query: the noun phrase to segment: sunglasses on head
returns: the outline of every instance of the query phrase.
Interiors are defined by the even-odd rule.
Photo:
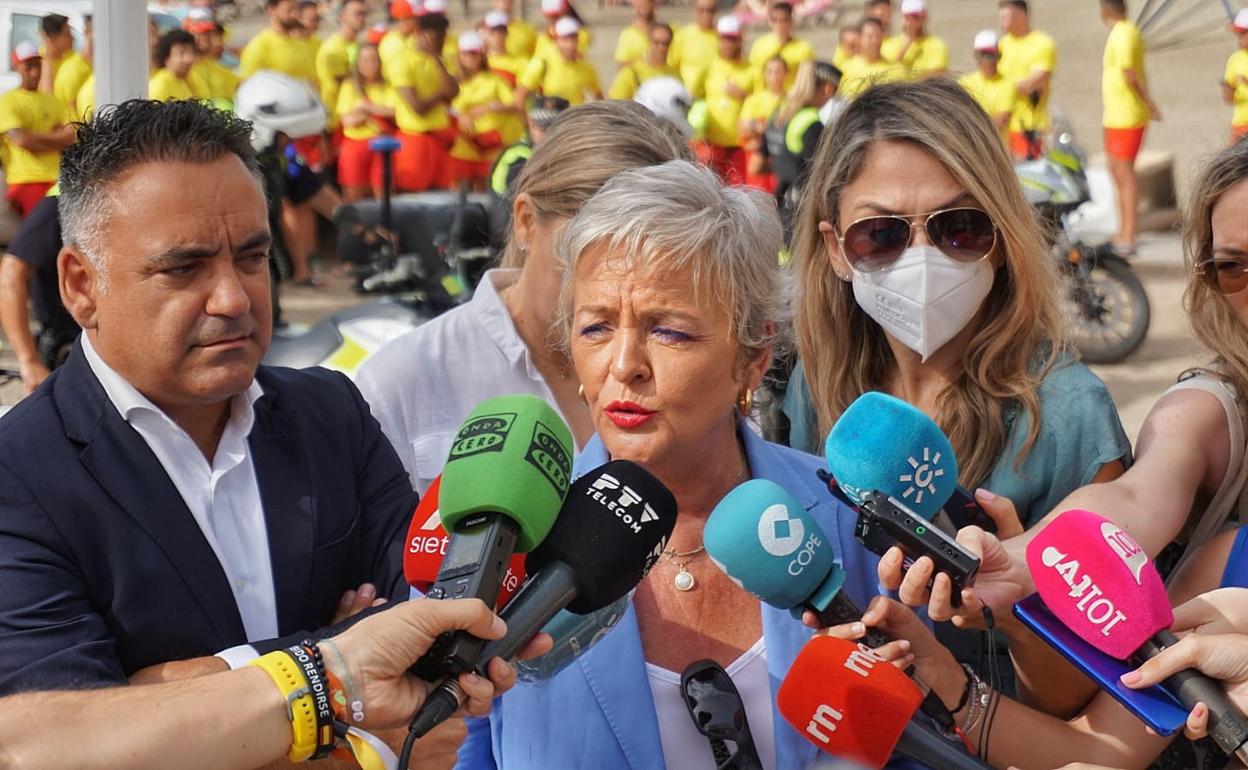
[[[1224,295],[1236,294],[1248,288],[1248,258],[1215,257],[1211,259],[1203,260],[1196,265],[1196,270],[1213,290]]]
[[[689,665],[681,675],[681,693],[696,729],[709,740],[717,767],[723,770],[762,770],[762,765],[752,738],[741,698],[731,678],[723,668],[712,660],[699,660]]]
[[[894,263],[911,244],[915,227],[922,224],[930,244],[955,261],[974,263],[987,257],[996,244],[997,232],[995,224],[986,212],[978,208],[961,207],[940,210],[908,217],[897,215],[872,216],[857,220],[848,225],[837,238],[843,254],[852,267],[861,272],[873,272],[887,268]]]

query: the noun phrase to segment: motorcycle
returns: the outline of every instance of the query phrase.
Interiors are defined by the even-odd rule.
[[[358,205],[362,230],[339,233],[339,255],[355,263],[356,289],[363,294],[379,295],[377,299],[336,313],[307,328],[288,327],[274,332],[264,364],[297,368],[321,366],[353,376],[365,360],[393,340],[467,300],[485,270],[494,263],[495,253],[489,244],[488,221],[483,196],[473,197],[462,187],[457,194],[441,191],[407,195],[396,201],[390,197],[394,153],[399,143],[388,136],[374,140],[374,149],[383,153],[383,195],[380,202]],[[409,250],[400,252],[396,244]]]
[[[1050,253],[1059,264],[1063,280],[1062,301],[1070,326],[1072,342],[1086,363],[1113,363],[1121,361],[1137,349],[1146,337],[1151,318],[1151,309],[1145,290],[1129,263],[1106,248],[1087,244],[1072,235],[1072,225],[1080,207],[1091,200],[1083,153],[1076,141],[1072,129],[1064,120],[1056,118],[1049,147],[1039,158],[1016,164],[1016,173],[1029,203],[1034,207],[1050,241]]]

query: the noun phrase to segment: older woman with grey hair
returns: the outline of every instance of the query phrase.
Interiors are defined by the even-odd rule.
[[[802,768],[816,762],[817,749],[774,713],[775,690],[811,632],[787,612],[762,605],[713,565],[705,553],[702,530],[712,509],[733,487],[750,478],[768,479],[787,489],[818,521],[847,573],[846,592],[860,604],[876,593],[875,560],[853,541],[851,511],[839,506],[816,476],[819,459],[759,439],[748,423],[752,392],[761,382],[785,324],[782,279],[776,257],[781,245],[781,226],[772,200],[761,192],[723,185],[711,171],[683,160],[618,174],[585,204],[568,225],[559,251],[564,268],[560,307],[562,342],[575,368],[596,431],[576,461],[579,474],[614,458],[641,463],[673,491],[680,513],[666,552],[635,592],[626,615],[612,631],[549,682],[518,687],[502,699],[490,721],[490,736],[476,728],[461,754],[461,767],[538,768],[715,768],[710,742],[696,731],[680,692],[681,673],[691,662],[711,658],[724,667],[740,692],[759,757],[764,768]]]

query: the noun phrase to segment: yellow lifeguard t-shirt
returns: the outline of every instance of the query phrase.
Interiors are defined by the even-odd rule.
[[[514,92],[498,74],[485,70],[462,82],[459,91],[451,106],[458,114],[465,115],[471,108],[496,102],[506,105],[515,105]],[[501,138],[501,147],[512,144],[523,136],[523,127],[519,122],[519,116],[513,113],[491,111],[472,120],[472,135],[498,131]],[[489,159],[463,134],[457,137],[450,153],[453,158],[474,162]]]
[[[214,100],[227,101],[233,101],[235,97],[240,81],[239,75],[218,61],[206,58],[199,58],[192,66],[192,76],[205,86],[207,91],[207,98]]]
[[[1248,125],[1248,83],[1243,79],[1248,78],[1248,49],[1240,49],[1233,53],[1228,59],[1224,77],[1225,83],[1234,89],[1232,124],[1236,126]]]
[[[165,102],[177,100],[185,100],[203,98],[207,98],[206,87],[197,81],[192,82],[193,73],[188,73],[187,78],[179,78],[165,68],[161,68],[152,74],[149,80],[149,99]]]
[[[994,121],[1001,114],[1012,114],[1017,93],[1013,82],[998,73],[995,78],[985,78],[978,70],[959,77],[959,82]],[[1000,130],[1003,138],[1008,134],[1008,121],[1006,126],[1002,126]]]
[[[61,151],[32,152],[14,144],[7,138],[7,132],[16,129],[38,134],[49,133],[58,127],[70,122],[71,116],[68,107],[54,95],[46,92],[30,91],[17,87],[0,96],[0,135],[4,135],[7,157],[5,172],[7,183],[15,184],[56,181]]]
[[[317,82],[315,64],[315,56],[312,41],[280,35],[267,28],[256,35],[244,48],[240,57],[240,75],[244,80],[259,70],[273,70],[307,82],[316,88]]]
[[[704,95],[704,81],[711,64],[718,58],[718,35],[714,29],[705,30],[693,22],[676,30],[669,54],[669,62],[679,73],[681,79],[693,99],[701,99]]]
[[[1037,30],[1033,30],[1024,36],[1004,35],[999,40],[1000,57],[999,71],[1017,87],[1018,83],[1031,77],[1038,71],[1053,72],[1057,55],[1055,43],[1050,36]],[[1028,98],[1017,98],[1009,128],[1012,132],[1022,132],[1028,130],[1043,130],[1050,127],[1046,96],[1034,107]]]
[[[1146,126],[1150,118],[1148,107],[1128,84],[1123,70],[1133,70],[1140,84],[1146,84],[1144,66],[1144,42],[1136,25],[1124,19],[1115,23],[1107,38],[1103,59],[1102,87],[1103,107],[1103,126],[1109,128],[1136,128]]]
[[[82,86],[93,73],[92,63],[76,51],[73,51],[64,58],[57,69],[53,83],[53,91],[54,95],[72,109],[75,104],[78,93]]]
[[[665,76],[678,77],[676,70],[665,64],[656,67],[644,61],[637,61],[622,68],[614,80],[608,92],[608,98],[619,100],[629,100],[633,99],[640,85],[651,78]]]
[[[592,65],[582,59],[571,62],[566,61],[561,55],[553,61],[543,57],[534,57],[518,82],[532,92],[566,99],[571,106],[585,102],[587,92],[600,93],[601,88],[597,74]]]
[[[509,55],[526,59],[533,56],[538,36],[534,26],[521,19],[513,19],[508,23],[505,49]]]
[[[861,56],[855,56],[848,61],[837,93],[844,98],[852,98],[876,83],[889,82],[905,79],[907,72],[904,66],[883,58],[871,63],[866,62]]]
[[[389,80],[396,92],[396,124],[400,130],[409,133],[421,133],[443,129],[450,125],[450,118],[446,105],[440,102],[423,113],[416,113],[398,91],[403,88],[411,87],[420,99],[429,99],[443,88],[443,77],[436,61],[430,55],[410,49],[401,62],[393,68]]]
[[[353,65],[357,57],[359,48],[358,43],[346,39],[338,32],[325,39],[317,53],[315,65],[321,98],[332,119],[337,114],[338,93],[341,83],[351,75]]]
[[[899,60],[898,56],[905,41],[904,36],[897,36],[892,40],[898,40],[900,44],[891,46],[887,52],[884,45],[880,46],[882,58],[888,59],[904,66],[910,76],[917,78],[931,72],[947,70],[949,61],[947,44],[941,38],[929,35],[925,36],[911,44]]]
[[[740,114],[745,97],[737,98],[727,93],[727,85],[731,83],[749,95],[753,89],[755,81],[755,67],[745,60],[727,60],[720,57],[710,66],[705,82],[707,117],[705,138],[710,144],[720,147],[740,147],[739,126]]]
[[[336,113],[341,116],[352,112],[367,97],[367,101],[375,105],[394,107],[398,98],[393,88],[385,83],[373,83],[365,85],[363,95],[352,80],[348,79],[342,83],[338,91],[338,101],[335,106]],[[365,141],[381,134],[381,127],[376,120],[370,119],[363,124],[352,127],[343,127],[343,135],[349,139]]]
[[[779,56],[789,65],[785,83],[786,90],[792,87],[799,63],[815,59],[812,46],[806,41],[792,37],[787,43],[782,44],[776,34],[769,32],[757,40],[750,49],[749,62],[756,70],[756,86],[762,87],[762,70],[767,60]]]
[[[648,31],[644,31],[631,24],[621,29],[613,57],[617,64],[624,65],[643,60],[649,49],[649,42]]]

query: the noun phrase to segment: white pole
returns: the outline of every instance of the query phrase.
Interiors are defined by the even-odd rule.
[[[141,0],[94,0],[93,30],[94,42],[93,62],[96,76],[96,105],[116,104],[131,98],[146,98],[149,73],[148,23],[146,3]]]

